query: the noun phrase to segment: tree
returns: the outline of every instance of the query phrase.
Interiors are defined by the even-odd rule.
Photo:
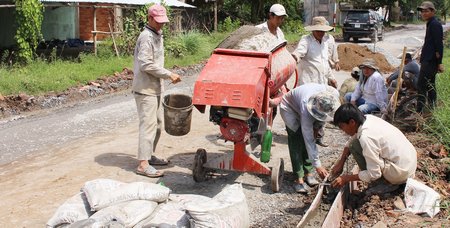
[[[16,12],[15,16],[17,24],[17,29],[15,37],[19,50],[18,57],[20,62],[26,63],[31,61],[33,57],[39,42],[42,38],[42,34],[41,29],[43,18],[43,12],[44,8],[39,0],[15,0],[16,9],[15,12]]]

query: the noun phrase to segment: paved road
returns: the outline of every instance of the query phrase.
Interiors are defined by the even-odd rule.
[[[136,120],[137,116],[133,96],[127,91],[113,95],[85,102],[70,107],[61,109],[54,112],[43,113],[36,115],[18,119],[13,121],[4,121],[0,122],[0,165],[12,162],[25,156],[37,150],[56,145],[60,145],[73,140],[79,139],[101,133],[111,131],[119,127],[125,126]],[[377,46],[383,48],[386,53],[395,56],[400,55],[404,45],[408,45],[408,49],[414,49],[420,47],[424,36],[424,25],[411,25],[408,29],[395,31],[386,34],[384,41],[378,42]],[[168,86],[168,92],[172,92],[176,88],[181,88],[182,92],[190,93],[195,79],[196,75],[184,77],[182,84]],[[350,73],[342,71],[335,74],[340,84]]]

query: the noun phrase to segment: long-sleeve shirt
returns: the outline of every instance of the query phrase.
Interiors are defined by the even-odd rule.
[[[339,96],[338,91],[332,87],[327,85],[314,83],[311,83],[299,86],[284,95],[280,105],[280,114],[287,128],[291,129],[293,131],[297,131],[300,126],[309,159],[311,160],[314,167],[321,167],[321,163],[319,159],[318,149],[315,142],[313,127],[314,122],[317,121],[309,112],[307,109],[307,105],[308,99],[316,93],[328,90],[335,94],[336,98]]]
[[[434,16],[427,22],[426,29],[426,33],[423,47],[421,52],[420,61],[421,63],[426,62],[432,62],[438,64],[442,64],[443,52],[443,28],[441,24]],[[439,54],[439,57],[435,56]]]
[[[420,67],[415,60],[411,60],[409,63],[404,66],[404,71],[402,72],[409,72],[413,74],[417,77],[418,77],[420,71]],[[400,69],[397,69],[396,71],[389,76],[389,80],[392,81],[397,79],[398,78]]]
[[[367,182],[373,181],[383,176],[388,181],[392,184],[398,184],[405,183],[408,178],[414,176],[417,165],[417,154],[414,147],[400,130],[382,119],[372,115],[366,115],[366,120],[358,129],[356,136],[358,138],[362,148],[362,152],[368,169],[360,171],[358,175],[361,180]]]
[[[157,96],[161,94],[164,89],[163,79],[167,79],[170,78],[171,72],[164,68],[164,57],[163,36],[149,27],[147,25],[137,39],[136,46],[134,52],[134,65],[133,69],[134,75],[132,86],[132,91],[143,94]]]
[[[285,37],[283,32],[282,31],[278,26],[277,28],[275,37],[280,41],[285,41]],[[263,23],[255,26],[258,28],[261,28],[263,31],[271,33],[270,32],[270,31],[268,27],[267,21]]]
[[[328,45],[328,51],[330,67],[334,68],[335,64],[339,62],[339,60],[337,48],[338,45],[337,45],[333,36],[329,34],[325,34],[325,37],[328,36],[328,41],[327,39]]]
[[[330,66],[329,61],[329,44],[328,40],[331,38],[327,34],[322,38],[322,42],[317,41],[317,39],[311,34],[302,37],[292,55],[294,55],[299,63],[299,86],[308,83],[328,84],[328,80],[334,79]]]
[[[385,111],[387,106],[387,89],[385,83],[385,81],[379,72],[376,71],[364,81],[364,76],[358,83],[355,88],[355,90],[352,94],[351,101],[355,101],[362,97],[366,102],[366,103],[370,103],[376,105],[381,111]]]

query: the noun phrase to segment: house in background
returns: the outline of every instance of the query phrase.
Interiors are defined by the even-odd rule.
[[[44,40],[58,40],[79,39],[85,41],[95,41],[104,39],[110,36],[111,32],[118,32],[122,31],[122,21],[125,10],[138,7],[150,3],[160,3],[162,0],[40,0],[43,4],[45,8],[42,26],[42,32]],[[2,28],[0,35],[0,49],[10,47],[15,44],[14,37],[17,26],[15,20],[15,6],[13,0],[0,0],[0,28]],[[163,0],[167,6],[171,7],[174,19],[170,26],[176,30],[181,30],[182,16],[182,12],[187,9],[192,9],[196,7],[180,1],[174,0]]]
[[[309,1],[304,1],[303,5],[304,13],[304,25],[310,25],[312,22],[313,17],[320,16],[322,16],[326,18],[330,25],[335,25],[337,22],[338,18],[338,10],[339,10],[337,6],[336,0],[311,0]]]

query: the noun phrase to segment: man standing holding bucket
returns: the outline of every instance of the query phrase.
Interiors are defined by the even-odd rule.
[[[169,161],[159,159],[152,155],[160,138],[162,122],[162,108],[160,96],[164,89],[163,85],[164,79],[169,79],[174,83],[181,81],[180,75],[171,72],[164,68],[164,52],[162,30],[164,24],[169,22],[166,12],[166,10],[163,6],[155,4],[148,8],[148,23],[138,38],[134,53],[134,77],[132,87],[132,93],[134,94],[139,120],[139,133],[138,156],[139,164],[136,170],[137,174],[155,178],[163,176],[163,172],[155,169],[152,165],[167,165]]]

